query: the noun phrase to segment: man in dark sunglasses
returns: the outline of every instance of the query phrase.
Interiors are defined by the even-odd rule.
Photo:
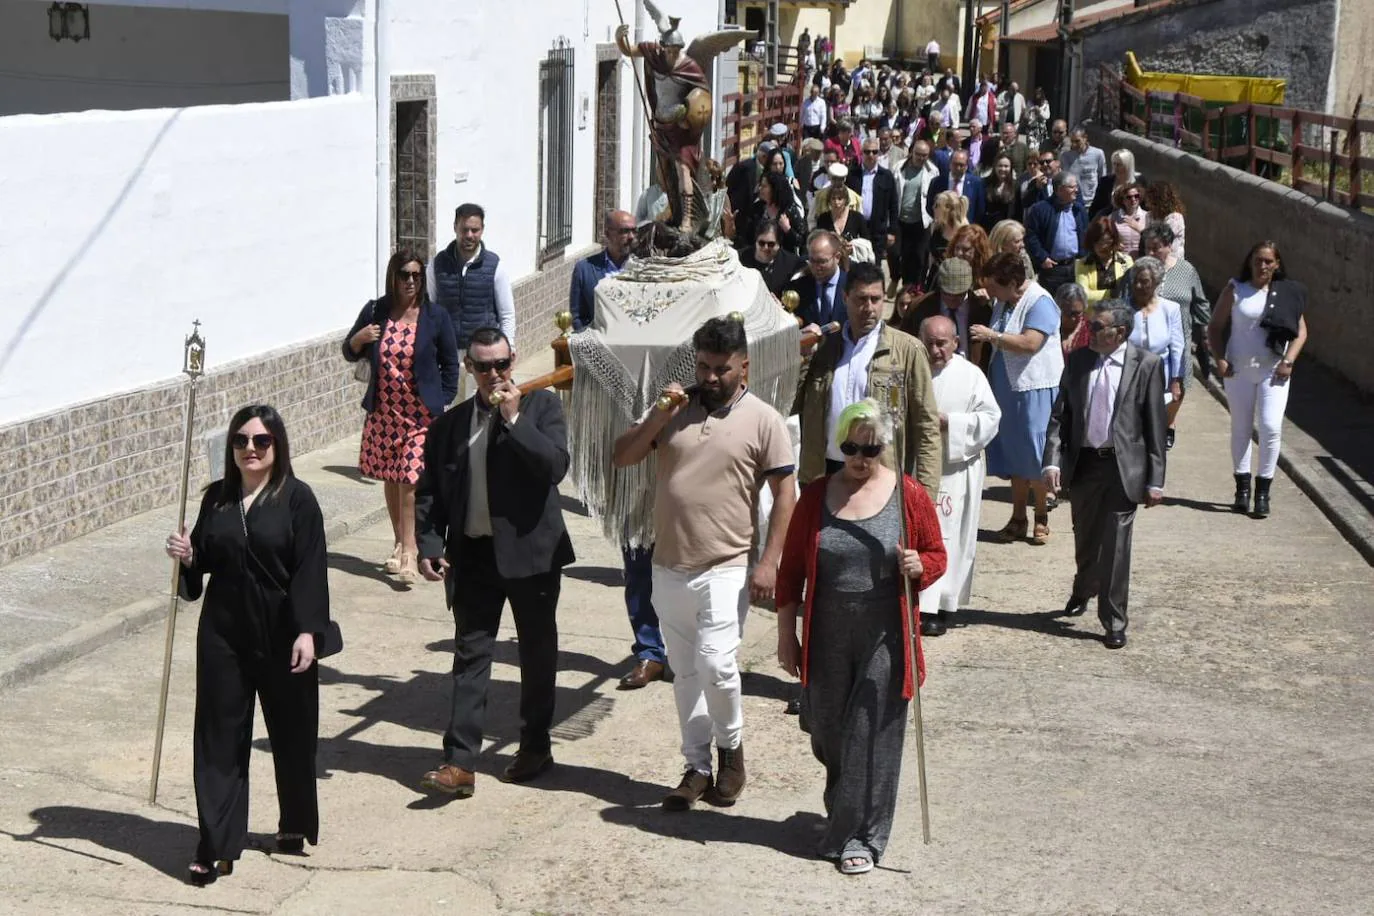
[[[471,336],[465,363],[476,382],[477,394],[444,413],[428,430],[424,450],[425,468],[416,491],[416,522],[421,574],[430,581],[445,581],[446,598],[456,624],[451,715],[443,740],[444,762],[423,776],[424,787],[461,798],[475,791],[475,766],[481,750],[493,648],[504,606],[508,600],[517,624],[521,686],[519,751],[500,778],[507,782],[526,782],[553,767],[549,733],[553,718],[558,647],[555,617],[563,567],[575,560],[557,489],[569,466],[565,419],[558,396],[542,388],[523,395],[511,379],[516,354],[506,336],[497,328],[478,328]]]
[[[1166,458],[1166,425],[1164,370],[1160,356],[1127,342],[1134,322],[1133,309],[1123,301],[1107,302],[1091,323],[1091,345],[1069,354],[1049,423],[1043,460],[1045,486],[1052,495],[1064,484],[1071,486],[1076,572],[1064,615],[1074,617],[1083,614],[1091,597],[1096,596],[1107,649],[1125,647],[1133,525],[1138,505],[1157,506],[1163,499]]]

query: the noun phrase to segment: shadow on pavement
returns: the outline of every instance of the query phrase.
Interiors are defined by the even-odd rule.
[[[52,806],[33,810],[29,816],[38,823],[28,835],[10,834],[16,842],[32,842],[62,850],[80,859],[122,867],[124,863],[61,846],[49,841],[64,839],[84,840],[109,850],[140,861],[173,878],[183,879],[196,850],[199,837],[197,827],[176,822],[155,820],[139,815],[74,806]]]
[[[602,566],[570,566],[564,568],[563,575],[576,580],[619,588],[624,586],[624,577],[622,569]]]
[[[754,672],[741,672],[742,695],[786,702],[799,695],[800,685],[796,680],[783,680],[776,676]]]
[[[958,612],[955,618],[957,624],[976,626],[990,626],[1041,633],[1047,635],[1072,639],[1098,641],[1102,638],[1100,634],[1075,628],[1070,620],[1089,621],[1091,626],[1096,626],[1096,614],[1088,614],[1078,618],[1064,618],[1061,611],[1032,612],[1023,614],[974,609],[966,609]]]
[[[1231,513],[1231,504],[1227,503],[1203,501],[1178,497],[1165,496],[1161,505],[1167,507],[1180,507],[1204,512],[1219,513]]]
[[[566,495],[560,494],[559,498],[561,511],[583,517],[589,517],[589,512],[585,506],[579,501]]]
[[[698,843],[739,843],[768,848],[796,858],[816,859],[815,846],[825,819],[819,813],[799,811],[781,822],[699,808],[690,812],[680,813],[666,812],[656,805],[652,807],[612,807],[601,812],[602,819],[607,823],[630,827],[668,838]]]
[[[347,554],[328,552],[327,563],[329,568],[357,577],[379,582],[388,586],[395,592],[409,591],[410,588],[387,574],[377,563]]]
[[[373,486],[377,485],[381,482],[362,476],[356,466],[327,465],[321,468],[322,471],[333,473],[353,481]]]

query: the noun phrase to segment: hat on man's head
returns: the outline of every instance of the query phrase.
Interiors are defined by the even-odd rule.
[[[819,153],[823,151],[824,145],[819,139],[813,137],[803,140],[800,146],[800,150],[804,154],[811,152],[815,152]]]
[[[956,295],[966,294],[973,287],[973,273],[971,265],[965,260],[955,257],[950,257],[943,261],[937,271],[937,284],[940,291],[947,294]]]
[[[782,123],[774,123],[769,130],[770,136],[780,138],[785,137],[789,131],[788,127]]]
[[[828,175],[833,179],[840,181],[844,181],[847,177],[849,171],[846,165],[842,163],[837,162],[830,165],[827,170]]]
[[[777,144],[771,141],[763,141],[758,148],[758,152],[762,153],[771,151],[778,148]]]

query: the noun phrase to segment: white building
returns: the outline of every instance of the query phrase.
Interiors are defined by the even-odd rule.
[[[253,401],[274,403],[286,416],[297,452],[320,446],[358,429],[360,393],[338,351],[343,332],[378,287],[387,256],[399,240],[431,251],[452,239],[452,211],[465,200],[487,209],[486,241],[517,277],[518,342],[526,354],[542,349],[553,335],[552,315],[564,306],[572,263],[597,245],[599,214],[611,205],[630,207],[645,169],[635,80],[613,47],[616,5],[608,0],[142,0],[84,6],[35,0],[0,0],[0,296],[6,315],[0,342],[0,564],[173,499],[178,479],[183,390],[177,379],[183,337],[198,318],[208,345],[198,430],[220,430],[234,408]],[[718,0],[670,0],[686,35],[717,28],[723,4]],[[655,39],[653,23],[642,17],[642,38]],[[634,22],[637,2],[624,0],[625,15]]]

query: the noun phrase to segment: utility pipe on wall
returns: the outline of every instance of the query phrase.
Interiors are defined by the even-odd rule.
[[[385,270],[390,257],[391,239],[391,136],[390,77],[386,52],[388,36],[387,19],[384,9],[385,0],[372,0],[374,20],[374,87],[376,111],[376,258],[377,291],[385,291]]]
[[[633,118],[632,145],[632,157],[631,208],[635,211],[645,190],[646,154],[647,137],[645,129],[646,119],[652,114],[644,110],[640,96],[636,92],[633,103],[639,113]],[[644,9],[642,0],[635,0],[634,25],[634,45],[644,41]],[[631,68],[638,66],[634,58],[630,58],[628,63]]]

